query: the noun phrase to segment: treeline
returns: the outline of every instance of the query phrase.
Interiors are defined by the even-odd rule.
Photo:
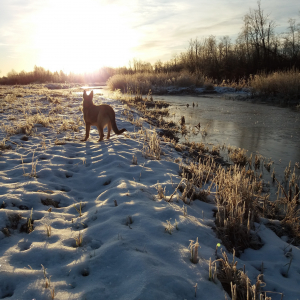
[[[191,40],[187,51],[180,54],[178,58],[169,63],[176,69],[181,68],[187,69],[193,73],[202,73],[208,77],[221,80],[225,79],[234,80],[244,77],[248,78],[250,74],[269,73],[276,71],[300,68],[300,24],[297,24],[295,19],[289,19],[287,32],[279,34],[275,34],[275,22],[266,15],[258,2],[258,8],[250,11],[243,18],[244,23],[241,31],[238,36],[235,43],[231,42],[230,38],[226,36],[218,40],[214,36],[210,36],[202,40]]]
[[[300,24],[294,19],[289,19],[286,33],[275,34],[275,30],[276,24],[262,9],[259,1],[257,9],[252,9],[244,16],[242,30],[238,35],[234,44],[227,35],[219,39],[212,35],[206,38],[190,40],[187,50],[177,55],[172,59],[164,63],[157,61],[153,66],[146,62],[134,60],[130,63],[129,68],[124,68],[122,73],[146,73],[150,72],[161,73],[186,70],[193,74],[199,74],[214,79],[236,81],[242,78],[250,78],[248,76],[264,72],[268,74],[277,71],[285,71],[291,69],[300,69]]]
[[[0,78],[0,84],[18,84],[41,83],[51,82],[58,83],[88,83],[101,83],[106,82],[108,78],[109,78],[116,73],[115,69],[108,67],[103,67],[98,70],[94,72],[81,74],[76,74],[71,72],[67,74],[62,71],[57,72],[52,72],[43,68],[44,67],[35,66],[33,71],[29,72],[22,71],[19,73],[13,70],[7,74],[7,76]]]

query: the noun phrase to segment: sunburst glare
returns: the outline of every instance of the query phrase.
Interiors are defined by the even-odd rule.
[[[124,17],[124,11],[113,5],[105,6],[92,1],[88,1],[79,5],[74,5],[74,1],[69,1],[59,2],[56,1],[43,8],[39,15],[39,22],[40,26],[36,29],[34,36],[34,42],[35,46],[38,50],[38,64],[50,69],[51,70],[60,70],[78,72],[87,72],[92,71],[102,66],[112,66],[114,67],[126,64],[129,60],[131,56],[130,48],[137,44],[138,39],[137,35],[128,25]]]

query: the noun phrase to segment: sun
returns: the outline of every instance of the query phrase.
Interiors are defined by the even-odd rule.
[[[133,29],[131,29],[127,21],[126,13],[114,5],[103,5],[91,0],[83,2],[81,1],[56,1],[54,0],[41,10],[37,16],[38,24],[37,28],[34,34],[34,47],[37,53],[38,65],[42,66],[52,71],[61,70],[68,72],[82,73],[96,70],[103,66],[109,66],[114,67],[126,65],[131,58],[131,48],[137,45],[138,39],[137,35]]]

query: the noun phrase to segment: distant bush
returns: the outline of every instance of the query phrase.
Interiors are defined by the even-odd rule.
[[[258,95],[265,96],[278,96],[288,100],[300,99],[300,74],[298,69],[294,69],[287,71],[275,72],[271,74],[264,74],[256,75],[250,78],[250,85],[253,89],[253,93]]]
[[[198,76],[194,74],[191,74],[186,71],[181,72],[159,73],[146,73],[124,74],[117,74],[109,78],[107,82],[107,86],[111,91],[120,89],[123,92],[128,92],[130,91],[136,93],[137,91],[143,94],[147,94],[150,89],[153,91],[167,87],[173,86],[178,87],[203,86],[204,78]]]

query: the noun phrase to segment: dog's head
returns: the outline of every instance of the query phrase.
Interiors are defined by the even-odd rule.
[[[92,90],[88,96],[85,89],[84,91],[83,94],[83,106],[86,107],[91,106],[93,103],[93,92]]]

